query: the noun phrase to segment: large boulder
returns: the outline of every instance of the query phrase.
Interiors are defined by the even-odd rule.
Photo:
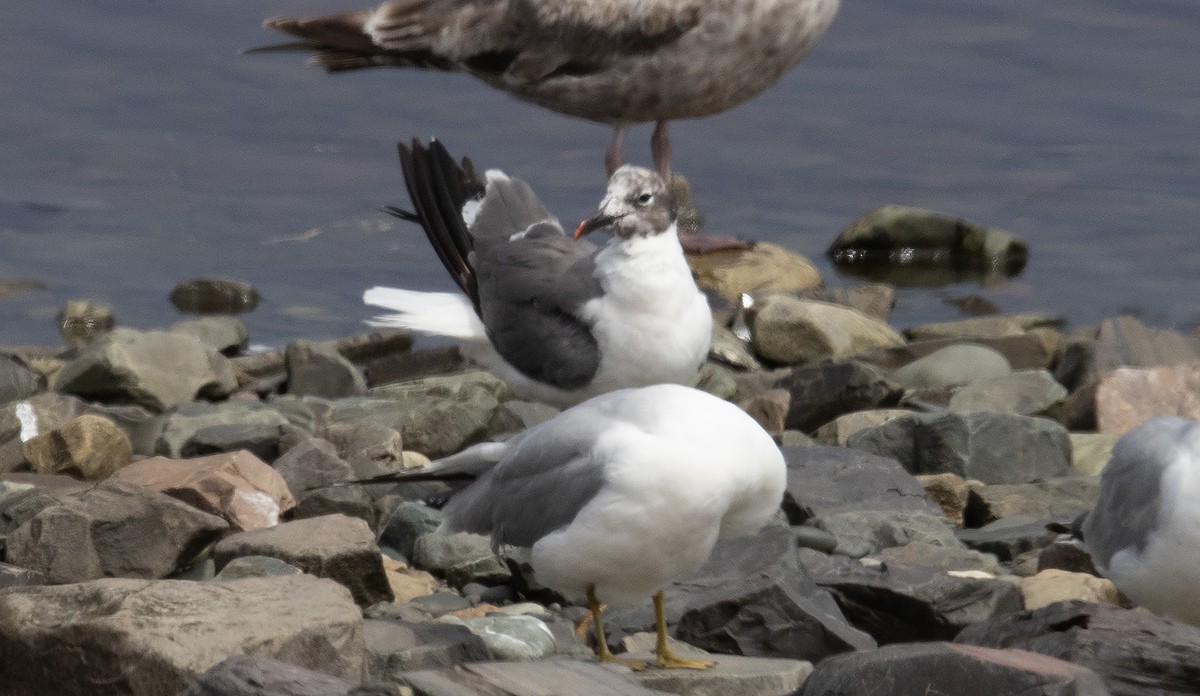
[[[814,516],[856,510],[894,510],[915,511],[941,516],[941,509],[927,498],[921,484],[894,460],[857,450],[840,447],[812,446],[783,448],[788,474],[788,482],[783,501],[783,508],[792,524],[800,524]]]
[[[261,655],[323,672],[356,683],[362,680],[364,661],[361,613],[343,586],[305,574],[214,583],[168,580],[157,581],[110,579],[61,586],[23,587],[0,590],[0,660],[5,676],[4,691],[11,696],[40,696],[51,693],[75,693],[93,696],[173,696],[204,672],[234,654]]]
[[[826,359],[844,359],[875,349],[902,345],[904,341],[900,334],[885,323],[853,309],[835,304],[802,299],[787,295],[773,295],[765,298],[756,304],[749,322],[752,343],[758,354],[767,360],[782,364],[801,364]]]
[[[156,411],[199,398],[220,398],[233,392],[238,385],[232,364],[215,350],[190,336],[162,331],[141,332],[118,327],[86,348],[55,376],[54,387],[59,391],[102,402],[135,403]]]

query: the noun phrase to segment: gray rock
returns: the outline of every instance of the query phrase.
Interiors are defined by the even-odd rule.
[[[737,392],[738,383],[734,372],[730,369],[717,363],[710,361],[702,364],[697,372],[692,383],[693,387],[727,400],[732,399]]]
[[[1042,416],[1061,421],[1067,390],[1058,383],[1049,372],[1043,369],[1018,371],[1011,374],[995,378],[975,381],[958,391],[950,398],[949,407],[951,411],[1001,411],[1031,416]]]
[[[1200,359],[1200,338],[1184,335],[1173,330],[1148,327],[1133,316],[1120,316],[1104,320],[1097,329],[1093,364],[1088,373],[1098,376],[1120,367],[1147,367],[1168,366]]]
[[[248,429],[262,427],[265,433],[278,432],[275,442],[278,449],[278,440],[289,421],[277,411],[260,403],[244,401],[229,401],[224,403],[212,404],[202,402],[182,404],[159,416],[161,427],[153,452],[147,454],[158,454],[178,459],[183,457],[185,448],[202,431],[219,426],[232,426],[239,429]],[[233,430],[234,435],[242,430]],[[219,435],[221,431],[211,431]]]
[[[1011,373],[1012,369],[1007,359],[995,349],[972,343],[960,343],[947,346],[913,361],[893,371],[892,378],[909,389],[936,389],[1003,377]]]
[[[14,356],[0,355],[0,405],[28,398],[38,393],[45,391],[47,387],[45,377],[39,372],[31,368],[22,360]]]
[[[198,278],[182,282],[173,289],[170,295],[170,301],[179,311],[203,314],[239,314],[251,311],[257,307],[260,298],[256,289],[249,283],[230,279],[214,278]]]
[[[874,552],[870,556],[887,564],[923,565],[950,571],[980,571],[996,576],[1003,572],[998,559],[994,554],[957,546],[947,546],[921,541],[914,541],[901,546],[887,547]]]
[[[222,567],[234,558],[254,555],[271,556],[292,564],[311,574],[335,580],[348,588],[358,603],[365,607],[380,601],[390,601],[393,596],[383,568],[380,552],[373,533],[363,520],[342,515],[330,515],[322,517],[291,521],[270,528],[238,533],[221,540],[214,549],[213,554],[218,566]]]
[[[6,404],[0,407],[0,442],[18,441],[18,448],[20,442],[42,433],[64,425],[88,410],[88,405],[77,397],[51,392],[43,392],[22,400]]]
[[[815,516],[849,511],[878,510],[912,511],[942,516],[941,509],[927,498],[921,484],[896,461],[858,450],[836,447],[812,446],[808,447],[788,447],[783,449],[788,471],[788,481],[782,506],[791,524],[801,524]]]
[[[230,423],[210,425],[197,429],[184,443],[180,449],[180,456],[184,458],[198,457],[214,454],[247,450],[268,464],[278,459],[284,426],[267,423]]]
[[[359,486],[348,486],[344,487],[328,487],[309,491],[302,496],[292,512],[293,519],[304,519],[339,514],[360,519],[367,523],[372,530],[376,530],[378,521],[377,512],[368,494]]]
[[[122,481],[110,480],[86,490],[64,496],[57,503],[44,507],[8,536],[8,562],[44,573],[50,583],[72,583],[106,577],[155,578],[165,577],[186,564],[202,549],[229,526],[222,518],[205,513],[165,495]]]
[[[112,330],[116,323],[115,317],[110,307],[101,303],[78,299],[68,300],[56,316],[60,334],[67,343],[76,347],[88,345],[101,336]]]
[[[81,413],[96,415],[107,419],[115,424],[125,432],[129,439],[135,455],[154,455],[155,447],[163,425],[162,417],[140,406],[129,404],[85,404]]]
[[[950,338],[960,339],[965,338],[990,337],[1017,335],[1041,328],[1059,328],[1065,323],[1061,317],[1038,313],[1025,313],[1021,314],[998,315],[972,318],[948,322],[930,323],[911,327],[903,332],[910,341]]]
[[[980,527],[1000,519],[1018,516],[1069,523],[1081,513],[1092,508],[1099,496],[1100,479],[1093,477],[1065,477],[1026,484],[972,486],[964,516],[966,527]]]
[[[662,692],[639,686],[627,670],[618,670],[597,664],[564,659],[533,662],[483,662],[462,664],[450,669],[407,672],[400,677],[401,682],[423,696],[465,696],[472,694],[531,696],[550,694],[601,694],[617,696],[661,696]]]
[[[866,364],[853,362],[830,363],[808,368],[797,368],[778,385],[791,391],[790,409],[785,420],[786,428],[810,432],[843,414],[868,409],[896,405],[903,393],[902,388],[890,381],[877,369]]]
[[[981,528],[960,530],[955,534],[962,542],[972,549],[993,554],[1002,561],[1010,561],[1025,552],[1043,548],[1057,538],[1058,534],[1047,529],[1046,520],[1020,515],[995,520]]]
[[[880,425],[896,417],[912,413],[910,409],[892,408],[883,408],[858,411],[842,415],[821,426],[814,434],[813,439],[820,444],[832,446],[845,446],[850,436],[863,429]]]
[[[222,581],[235,580],[256,577],[265,577],[284,576],[298,574],[304,572],[300,568],[277,558],[266,556],[244,556],[230,560],[213,579]]]
[[[246,347],[249,337],[246,327],[241,320],[231,316],[210,316],[180,321],[170,326],[167,331],[188,335],[225,355],[235,355]]]
[[[797,292],[796,295],[803,298],[835,303],[855,309],[882,322],[887,322],[895,303],[896,290],[893,286],[881,283],[863,283],[852,286],[839,288],[819,288]]]
[[[259,655],[309,667],[356,683],[361,680],[364,663],[361,615],[346,590],[338,584],[304,575],[211,583],[107,579],[78,584],[8,589],[0,592],[0,655],[3,659],[6,695],[25,696],[60,693],[64,684],[91,696],[118,695],[173,696],[208,669],[232,655]]]
[[[1036,568],[1037,573],[1048,569],[1056,569],[1089,574],[1098,576],[1099,574],[1089,553],[1077,543],[1060,539],[1049,544],[1039,553]]]
[[[332,399],[366,394],[367,389],[366,382],[360,370],[346,358],[340,354],[332,344],[299,340],[288,345],[285,354],[285,361],[288,378],[287,392],[292,395],[317,396]]]
[[[355,478],[370,478],[403,469],[403,443],[400,433],[395,429],[375,422],[367,421],[358,424],[342,423],[332,423],[325,429],[325,438],[334,444],[339,456],[347,462],[353,470]]]
[[[999,648],[1015,648],[1049,655],[1099,672],[1113,696],[1149,696],[1153,694],[1196,694],[1200,681],[1200,629],[1158,617],[1147,612],[1122,609],[1111,605],[1066,601],[985,621],[964,630],[956,639],[957,643]]]
[[[367,675],[370,680],[398,682],[406,672],[444,668],[464,663],[485,661],[491,658],[485,643],[465,626],[446,623],[420,623],[383,619],[366,619],[363,624],[367,658]]]
[[[295,494],[302,497],[306,492],[336,483],[353,479],[356,475],[350,465],[340,458],[333,444],[321,438],[309,437],[297,442],[285,453],[275,460],[272,466],[283,477],[289,488]]]
[[[515,616],[493,615],[463,620],[462,624],[483,641],[494,658],[500,660],[534,660],[543,659],[555,654],[558,645],[554,635],[546,623],[533,616]]]
[[[927,696],[931,694],[966,695],[979,693],[1030,696],[1108,696],[1103,683],[1094,671],[1060,660],[1016,650],[996,650],[935,642],[884,646],[878,649],[831,658],[818,665],[800,692],[800,696]]]
[[[411,557],[414,566],[445,577],[451,586],[460,587],[471,582],[494,584],[505,582],[511,577],[511,570],[492,552],[490,538],[480,535],[465,533],[447,534],[431,533],[416,537]]]
[[[452,591],[438,591],[431,594],[416,597],[404,604],[408,607],[416,610],[431,618],[436,618],[454,612],[465,610],[472,606],[468,600]]]
[[[716,663],[713,668],[704,670],[673,669],[669,670],[651,669],[635,673],[635,677],[643,686],[660,691],[685,696],[729,696],[735,694],[762,696],[789,696],[796,693],[813,669],[812,662],[791,659],[747,657],[724,655],[715,657]],[[650,658],[648,654],[629,654],[633,659],[646,659]]]
[[[1070,470],[1070,439],[1064,427],[1050,420],[1013,414],[990,412],[916,414],[898,417],[879,426],[860,431],[849,439],[848,446],[896,459],[911,473],[922,474],[947,472],[993,484],[1022,483],[1065,475]]]
[[[805,565],[818,585],[833,592],[844,615],[855,627],[868,633],[881,644],[927,640],[948,640],[973,623],[1023,609],[1021,594],[1015,584],[1001,580],[958,577],[938,568],[892,563],[874,567],[840,556],[829,556],[806,550],[803,554]]]
[[[9,564],[0,562],[0,589],[17,586],[40,585],[47,584],[47,578],[43,573]]]
[[[756,352],[765,359],[780,364],[802,364],[825,359],[845,359],[877,348],[898,346],[905,343],[901,335],[885,323],[851,308],[829,303],[802,299],[789,295],[779,294],[759,299],[749,317],[751,340]]]
[[[858,359],[889,371],[896,370],[918,359],[951,346],[967,344],[990,348],[1004,357],[1013,370],[1049,368],[1056,363],[1057,354],[1050,349],[1037,333],[1022,333],[1017,335],[986,337],[974,337],[966,341],[956,338],[949,338],[912,341],[899,348],[881,349],[862,356]]]
[[[952,548],[962,548],[961,543],[955,538],[952,526],[943,515],[921,511],[885,510],[852,510],[818,515],[808,520],[808,524],[831,533],[838,540],[837,553],[853,557],[860,557],[886,548],[902,546],[916,542]]]
[[[102,402],[136,403],[154,411],[162,411],[171,406],[201,398],[221,398],[233,392],[238,386],[234,370],[229,360],[193,337],[161,331],[140,332],[129,329],[117,328],[81,351],[79,356],[63,367],[55,377],[54,388],[58,391]]]
[[[61,473],[87,480],[102,480],[131,462],[133,451],[128,435],[108,419],[93,414],[84,414],[55,428],[43,431],[24,442],[22,451],[36,472],[51,474]]]
[[[395,550],[406,557],[412,557],[417,539],[435,531],[441,522],[440,512],[422,503],[416,502],[404,502],[394,508],[380,535],[380,543]],[[428,549],[431,553],[434,549]]]
[[[732,331],[718,324],[714,324],[712,339],[710,345],[709,358],[720,363],[742,370],[762,370],[762,365],[751,350],[748,344]]]
[[[347,696],[352,688],[352,684],[345,680],[299,666],[260,656],[235,655],[214,666],[178,694],[178,696]]]

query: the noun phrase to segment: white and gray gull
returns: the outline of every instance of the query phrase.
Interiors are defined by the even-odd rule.
[[[494,550],[502,546],[529,547],[532,571],[540,583],[573,598],[585,598],[594,618],[600,660],[630,663],[613,657],[605,643],[600,603],[624,605],[653,595],[656,612],[657,660],[662,667],[710,667],[712,662],[677,658],[668,647],[662,592],[672,582],[697,570],[710,554],[717,540],[751,534],[766,524],[778,512],[787,480],[783,455],[769,435],[739,407],[701,391],[675,384],[615,391],[586,401],[503,442],[480,444],[422,467],[365,481],[467,480],[444,504],[440,531],[490,534]]]
[[[1136,604],[1175,619],[1200,626],[1200,600],[1196,597],[1200,582],[1200,421],[1161,416],[1133,429],[1119,439],[1102,473],[1100,497],[1094,507],[1083,519],[1077,532],[1099,571]]]
[[[268,19],[266,26],[299,38],[300,42],[262,49],[313,50],[315,62],[332,72],[380,66],[413,67],[466,72],[511,95],[561,113],[614,126],[614,136],[604,157],[609,176],[623,162],[623,141],[630,124],[656,121],[651,150],[657,170],[666,177],[669,171],[670,147],[667,120],[700,117],[725,111],[759,94],[804,59],[834,18],[841,0],[389,0],[376,8],[319,17]]]
[[[482,180],[466,160],[460,166],[436,140],[427,149],[414,139],[411,147],[400,144],[401,163],[414,211],[389,210],[398,216],[418,222],[463,293],[420,292],[375,286],[364,293],[364,302],[396,312],[375,318],[371,323],[461,339],[466,354],[508,382],[521,397],[565,407],[616,389],[664,383],[689,384],[709,351],[713,319],[706,298],[697,288],[679,242],[668,193],[661,177],[649,170],[625,165],[612,176],[597,214],[579,225],[574,236],[567,234],[525,182],[491,169]],[[582,237],[598,228],[611,228],[612,238],[601,248]]]

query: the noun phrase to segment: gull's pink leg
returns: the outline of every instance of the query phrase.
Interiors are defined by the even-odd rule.
[[[623,145],[625,137],[630,127],[629,123],[621,123],[614,127],[613,137],[605,153],[604,159],[606,171],[606,176],[610,178],[617,169],[623,165]]]
[[[666,182],[670,183],[670,164],[671,148],[667,120],[658,120],[651,138],[652,157],[656,169]]]

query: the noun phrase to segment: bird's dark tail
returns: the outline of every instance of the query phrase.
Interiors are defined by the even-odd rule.
[[[463,218],[463,210],[468,200],[482,197],[485,185],[468,158],[457,164],[442,144],[434,139],[427,148],[415,137],[410,145],[398,144],[401,167],[413,209],[408,211],[393,207],[384,208],[390,214],[420,224],[443,264],[456,283],[469,298],[479,314],[480,306],[477,279],[469,258],[474,242]]]
[[[298,41],[249,49],[246,53],[285,52],[301,51],[312,53],[312,61],[329,72],[340,72],[373,67],[409,67],[444,70],[457,70],[455,62],[434,53],[428,47],[417,44],[403,50],[388,49],[378,44],[367,30],[367,25],[373,18],[376,10],[364,10],[307,18],[273,18],[265,21],[264,26],[295,37]],[[414,10],[419,10],[420,3],[414,3]]]

